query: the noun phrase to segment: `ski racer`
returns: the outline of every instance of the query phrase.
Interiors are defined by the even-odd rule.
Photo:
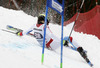
[[[19,36],[22,36],[26,34],[29,34],[31,32],[37,40],[42,47],[43,43],[43,39],[44,29],[45,15],[44,14],[40,14],[37,21],[37,24],[32,25],[32,27],[31,28],[27,30],[22,32],[19,32],[15,33]],[[45,47],[49,49],[55,50],[60,47],[60,39],[53,35],[53,34],[50,29],[48,25],[49,25],[49,20],[47,17],[47,22],[46,33],[45,44],[46,42]],[[73,50],[78,51],[80,54],[86,61],[88,64],[90,62],[88,58],[87,59],[86,51],[74,41],[72,37],[64,37],[63,41],[63,45],[72,49]],[[72,46],[69,46],[70,43]]]
[[[43,37],[44,31],[44,27],[45,23],[44,25],[45,15],[44,14],[40,14],[38,18],[37,23],[31,26],[28,30],[21,32],[17,32],[17,33],[18,36],[22,36],[26,34],[29,34],[31,32],[33,35],[34,33],[34,36],[39,43],[41,47],[43,44]],[[45,40],[46,46],[45,45],[46,48],[55,50],[56,49],[60,46],[60,39],[59,39],[53,35],[53,34],[50,29],[48,25],[49,25],[49,19],[47,19],[47,23],[46,32],[46,36]]]

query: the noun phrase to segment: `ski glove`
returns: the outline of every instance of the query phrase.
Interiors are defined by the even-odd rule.
[[[16,35],[21,36],[23,35],[22,32],[17,32]]]

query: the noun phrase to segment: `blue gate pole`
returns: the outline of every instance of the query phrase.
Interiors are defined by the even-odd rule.
[[[63,68],[63,30],[64,18],[64,0],[62,0],[62,6],[63,10],[62,14],[61,25],[62,26],[61,29],[61,59],[60,68]]]
[[[60,68],[62,68],[63,62],[63,26],[64,20],[64,16],[62,16],[62,21],[61,34],[61,59]]]
[[[42,56],[41,62],[43,65],[44,59],[44,54],[45,42],[46,30],[47,21],[48,11],[48,7],[46,5],[46,15],[45,13],[46,17],[45,15],[45,21],[44,32],[43,43]]]

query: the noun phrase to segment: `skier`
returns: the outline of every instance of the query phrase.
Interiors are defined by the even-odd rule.
[[[40,44],[41,46],[43,43],[43,39],[44,29],[44,25],[45,15],[44,14],[40,14],[38,18],[37,24],[32,25],[32,27],[27,30],[22,32],[19,32],[15,33],[19,36],[22,36],[26,34],[29,34],[31,32]],[[53,35],[53,34],[50,29],[48,25],[49,25],[49,19],[47,19],[47,23],[46,32],[46,39],[45,37],[46,43],[46,47],[51,49],[55,49],[54,50],[58,48],[60,45],[60,39]],[[69,41],[68,41],[68,37],[65,37],[63,41],[63,45],[71,48],[74,50],[76,50],[80,53],[84,55],[81,55],[85,57],[86,55],[82,47],[78,46],[78,44],[74,41],[72,37],[69,37]],[[76,47],[73,47],[68,45],[68,42],[72,43],[74,43],[72,44]]]
[[[41,46],[43,45],[43,41],[44,27],[45,15],[44,14],[40,14],[38,18],[37,24],[34,24],[31,28],[27,30],[22,32],[19,32],[15,33],[19,36],[22,36],[26,34],[29,34],[31,32],[37,40]],[[60,47],[60,39],[53,35],[53,34],[50,29],[48,25],[49,25],[49,21],[50,21],[48,17],[47,19],[47,23],[46,32],[46,36],[45,40],[46,42],[46,46],[45,47],[49,49],[55,50]],[[87,58],[86,51],[74,41],[72,37],[64,37],[63,41],[63,45],[72,49],[73,50],[78,51],[82,57],[86,60],[87,63],[90,63],[89,59]],[[69,43],[73,45],[71,46],[69,46]]]
[[[32,26],[32,27],[25,31],[21,32],[17,32],[18,37],[19,36],[22,36],[31,32],[33,34],[34,34],[35,39],[36,38],[40,45],[41,47],[43,44],[43,38],[44,30],[44,26],[45,24],[44,23],[45,19],[45,15],[44,14],[40,14],[38,17],[37,23],[33,25]],[[50,21],[48,17],[47,21],[46,34],[45,42],[46,40],[45,44],[46,42],[46,46],[45,47],[49,49],[55,50],[56,49],[60,46],[60,39],[59,39],[53,35],[53,34],[50,29],[48,25],[49,25],[49,21]]]

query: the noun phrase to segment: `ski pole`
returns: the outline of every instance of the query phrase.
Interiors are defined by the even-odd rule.
[[[75,21],[71,30],[68,40],[69,40],[69,39],[71,35],[75,25],[79,16],[80,12],[80,10],[81,10],[85,0],[83,0],[81,5],[79,9],[78,8],[78,13],[76,17]]]
[[[16,34],[16,33],[3,29],[0,30],[7,32],[14,34]]]

